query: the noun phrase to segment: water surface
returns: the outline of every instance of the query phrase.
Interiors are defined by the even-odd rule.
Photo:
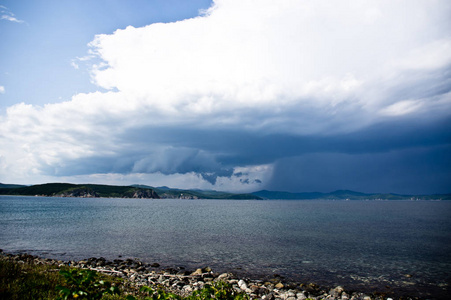
[[[451,202],[441,201],[289,201],[198,200],[114,199],[99,198],[95,199],[0,196],[0,248],[8,252],[25,252],[46,257],[68,260],[102,256],[109,259],[132,257],[148,262],[158,262],[163,265],[191,268],[209,265],[215,270],[263,276],[281,275],[289,279],[315,282],[332,286],[339,284],[351,289],[379,290],[440,298],[450,292],[451,271]]]

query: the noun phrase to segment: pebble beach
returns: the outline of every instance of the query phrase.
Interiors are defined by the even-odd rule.
[[[224,281],[228,283],[238,292],[245,292],[251,299],[274,300],[318,300],[322,299],[339,300],[371,300],[422,299],[417,297],[397,297],[380,293],[367,293],[360,291],[349,291],[340,286],[330,287],[325,287],[312,283],[291,282],[278,275],[274,275],[269,279],[239,277],[230,272],[218,273],[207,266],[192,270],[187,270],[182,267],[167,268],[163,267],[158,263],[146,263],[134,258],[116,259],[111,261],[102,257],[98,258],[93,257],[83,260],[75,261],[71,260],[65,261],[35,256],[27,254],[17,254],[1,253],[1,260],[11,260],[17,263],[54,265],[56,267],[68,266],[77,268],[88,269],[112,276],[123,278],[126,286],[137,289],[141,286],[159,286],[170,292],[183,296],[190,295],[193,291],[202,289],[207,283],[218,281]]]

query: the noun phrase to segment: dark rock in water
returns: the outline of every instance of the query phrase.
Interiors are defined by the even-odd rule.
[[[211,268],[207,266],[208,267],[203,268],[202,271],[205,272],[210,272],[213,270]]]
[[[150,265],[152,268],[156,268],[160,267],[160,264],[156,263],[154,263]]]
[[[191,274],[187,271],[185,270],[181,270],[177,272],[176,275],[185,276]]]
[[[305,291],[314,296],[318,296],[322,294],[323,294],[323,292],[318,285],[317,285],[313,283],[309,283],[309,284],[305,286]]]
[[[164,269],[164,271],[170,274],[176,274],[177,272],[177,270],[173,268],[168,268]]]
[[[96,266],[105,266],[106,265],[106,261],[102,260],[98,260],[96,263]]]

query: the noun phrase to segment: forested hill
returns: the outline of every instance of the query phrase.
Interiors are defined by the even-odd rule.
[[[279,191],[273,191],[263,190],[249,194],[239,194],[210,190],[188,190],[163,187],[155,187],[144,185],[118,186],[112,185],[82,184],[58,183],[51,183],[27,186],[11,184],[0,184],[0,195],[54,196],[55,197],[79,197],[92,198],[96,197],[119,198],[156,198],[179,199],[225,199],[248,200],[260,200],[264,199],[273,200],[312,200],[316,199],[333,200],[451,200],[451,194],[415,195],[404,195],[389,193],[364,193],[347,190],[339,190],[329,193],[312,192],[310,193],[294,193]]]
[[[150,188],[154,189],[161,198],[182,199],[217,199],[240,200],[262,200],[259,196],[252,194],[239,194],[219,191],[209,190],[188,190],[172,188],[164,187],[152,187],[144,185],[133,185],[134,187],[145,188]]]
[[[144,185],[120,186],[107,185],[85,184],[55,183],[49,183],[45,184],[28,186],[10,185],[0,184],[0,195],[16,195],[39,196],[64,197],[79,197],[92,198],[96,197],[123,198],[162,198],[185,199],[235,199],[239,200],[248,199],[254,199],[258,200],[262,198],[252,194],[238,194],[214,191],[192,190],[173,189],[165,187],[156,188]]]
[[[35,185],[23,187],[9,188],[0,188],[0,194],[7,195],[53,196],[58,197],[83,197],[87,198],[102,197],[135,198],[159,198],[158,194],[151,189],[146,189],[129,186],[96,185],[94,184],[80,184],[82,185],[66,183],[49,183],[47,184]]]
[[[262,191],[254,192],[253,194],[264,199],[283,200],[311,200],[315,199],[336,200],[451,200],[451,194],[414,195],[402,195],[390,193],[374,193],[370,194],[357,192],[348,190],[339,190],[329,193],[311,192],[313,193],[295,193],[276,191],[260,190]]]

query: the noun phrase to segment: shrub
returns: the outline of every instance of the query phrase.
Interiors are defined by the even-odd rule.
[[[119,294],[119,288],[115,286],[112,286],[110,282],[102,280],[99,280],[97,272],[91,270],[77,269],[71,269],[69,270],[60,270],[60,274],[63,275],[66,281],[65,285],[59,285],[55,288],[59,291],[60,297],[57,299],[100,299],[107,294]]]
[[[24,263],[19,263],[5,259],[0,259],[0,299],[22,300],[23,299],[54,299],[58,296],[55,290],[55,286],[63,282],[62,277],[54,270],[54,266],[42,265],[32,265]]]
[[[220,281],[213,284],[207,284],[200,290],[194,291],[192,294],[185,298],[175,294],[167,292],[161,289],[155,290],[150,287],[145,286],[141,287],[140,291],[148,294],[149,296],[145,297],[145,300],[162,300],[175,299],[198,300],[206,300],[210,299],[225,300],[245,300],[249,299],[247,294],[242,292],[238,293],[228,284],[224,282]],[[136,300],[136,298],[132,296],[127,296],[126,300]]]

